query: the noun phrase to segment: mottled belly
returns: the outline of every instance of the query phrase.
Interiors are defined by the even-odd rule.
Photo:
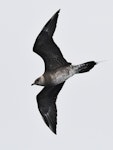
[[[53,73],[50,74],[52,84],[56,85],[61,83],[65,81],[69,78],[75,74],[75,72],[72,66],[70,67],[62,68]]]

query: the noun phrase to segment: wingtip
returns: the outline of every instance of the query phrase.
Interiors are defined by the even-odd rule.
[[[58,133],[54,132],[55,135],[58,135],[56,134]]]
[[[54,129],[54,130],[50,128],[52,132],[56,135],[57,135],[56,129]]]
[[[47,33],[48,33],[49,36],[52,37],[54,33],[56,27],[57,21],[59,15],[60,9],[49,19],[49,20],[43,28],[40,34],[39,34],[40,36],[43,31]]]
[[[58,124],[55,123],[51,123],[53,124],[48,125],[49,129],[55,134],[57,134],[56,125]]]
[[[60,8],[57,12],[59,14],[61,10]]]
[[[60,14],[60,9],[57,11],[56,12],[52,17],[51,20],[55,18],[58,18],[59,12]]]

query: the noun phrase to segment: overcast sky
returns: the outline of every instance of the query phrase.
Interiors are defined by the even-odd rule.
[[[113,150],[113,0],[68,0],[67,1],[63,0],[40,0],[42,1],[36,0],[3,0],[0,5],[0,82],[0,149],[3,150],[54,150],[70,150]],[[36,96],[43,87],[37,86],[31,87],[31,83],[44,72],[44,65],[43,61],[39,56],[32,52],[32,48],[35,40],[38,34],[44,25],[59,8],[61,9],[59,17],[56,31],[54,35],[54,39],[61,50],[66,59],[74,64],[79,64],[87,61],[94,60],[99,61],[108,60],[96,66],[90,72],[82,74],[78,74],[71,78],[66,82],[57,99],[58,118],[57,131],[57,135],[54,135],[44,123],[38,110],[36,100]]]

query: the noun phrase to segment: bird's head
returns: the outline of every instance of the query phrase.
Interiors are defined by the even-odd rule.
[[[44,81],[45,81],[43,76],[42,76],[38,78],[34,81],[34,83],[30,85],[42,85],[43,86],[44,85]]]

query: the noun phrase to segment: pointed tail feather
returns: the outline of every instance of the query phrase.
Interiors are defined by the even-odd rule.
[[[99,63],[94,61],[90,61],[79,65],[76,65],[75,68],[76,73],[82,73],[90,71],[96,64],[97,64]]]

